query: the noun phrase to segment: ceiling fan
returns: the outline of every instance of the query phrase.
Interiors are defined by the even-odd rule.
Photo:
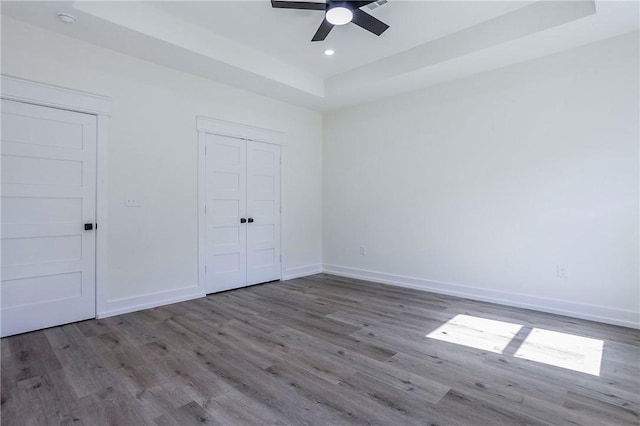
[[[271,0],[272,7],[276,8],[325,11],[325,16],[323,20],[311,41],[321,41],[325,39],[334,26],[347,24],[351,22],[379,36],[390,27],[376,18],[361,10],[360,8],[377,1],[343,1],[329,0],[325,3],[321,3],[300,1],[289,1]]]

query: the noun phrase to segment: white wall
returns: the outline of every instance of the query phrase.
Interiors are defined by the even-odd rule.
[[[287,132],[289,145],[285,148],[283,253],[285,274],[304,274],[318,269],[323,255],[327,271],[457,294],[628,325],[638,325],[639,298],[638,133],[638,33],[413,93],[325,115],[325,124],[317,113],[146,62],[2,17],[2,73],[113,97],[109,145],[109,229],[108,290],[114,311],[145,302],[147,294],[176,294],[197,284],[197,141],[194,117],[201,115]],[[123,208],[124,196],[138,196],[145,205],[141,208]],[[569,277],[561,280],[556,274],[557,263],[567,264]],[[368,255],[359,256],[359,245],[367,245]]]
[[[201,115],[286,132],[288,145],[283,150],[283,255],[285,275],[321,268],[321,136],[322,116],[318,113],[149,63],[16,21],[4,16],[2,20],[2,73],[9,75],[109,96],[113,99],[113,114],[110,121],[108,156],[108,293],[114,310],[141,305],[150,298],[136,296],[165,292],[165,296],[189,294],[179,289],[197,286],[197,147],[196,116]],[[138,196],[144,204],[142,208],[124,208],[124,196]]]
[[[421,91],[326,114],[324,126],[324,199],[323,222],[324,263],[328,271],[478,298],[638,327],[639,295],[639,99],[638,33],[635,33]],[[556,264],[566,264],[569,278],[557,278]],[[369,250],[364,257],[358,253],[362,244]]]

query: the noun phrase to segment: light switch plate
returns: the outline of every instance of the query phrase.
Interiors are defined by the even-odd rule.
[[[135,197],[125,197],[125,204],[124,202],[125,207],[141,207],[142,205],[142,203],[140,199]]]

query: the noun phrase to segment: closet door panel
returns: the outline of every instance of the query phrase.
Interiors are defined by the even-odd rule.
[[[280,146],[252,141],[247,141],[247,216],[249,220],[247,224],[247,285],[276,280],[281,278],[280,257],[281,253],[280,242]]]
[[[241,218],[246,218],[246,142],[243,140],[208,134],[206,140],[206,272],[207,292],[217,292],[246,285],[246,225],[241,222]]]

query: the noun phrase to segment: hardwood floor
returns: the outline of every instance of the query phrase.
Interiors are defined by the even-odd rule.
[[[630,329],[321,274],[301,279],[266,284],[218,294],[200,299],[100,320],[91,320],[2,339],[2,425],[104,425],[276,424],[493,425],[631,425],[640,423],[640,331]],[[521,358],[523,343],[533,328],[577,335],[603,341],[602,362],[595,375]],[[452,343],[426,336],[460,315],[522,325],[510,335],[482,324],[434,332]],[[560,343],[537,353],[580,363],[579,347],[563,350]],[[505,347],[489,350],[475,348],[490,344]]]

